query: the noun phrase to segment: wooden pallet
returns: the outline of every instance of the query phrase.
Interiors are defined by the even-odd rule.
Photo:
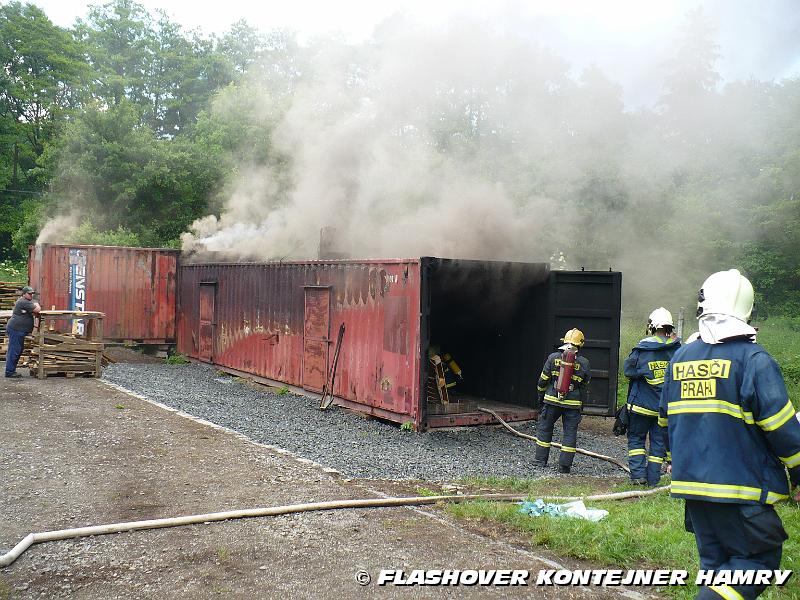
[[[31,351],[30,368],[31,375],[42,379],[52,376],[58,376],[71,378],[77,376],[88,376],[98,378],[102,375],[102,367],[108,363],[103,355],[104,345],[102,341],[104,313],[94,312],[60,311],[41,311],[39,318],[39,328],[35,335],[35,344]],[[84,331],[83,335],[62,333],[55,330],[55,321],[63,320],[72,321],[74,325],[79,319],[84,321]]]
[[[13,309],[14,305],[21,295],[20,291],[23,286],[27,284],[23,282],[6,282],[0,281],[0,310],[9,310]]]
[[[0,361],[5,361],[8,348],[8,339],[6,333],[6,325],[12,314],[12,310],[0,310]],[[25,337],[23,352],[17,367],[24,367],[28,364],[30,353],[34,343],[34,338],[30,335]]]

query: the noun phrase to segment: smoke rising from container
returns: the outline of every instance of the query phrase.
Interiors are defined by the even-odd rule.
[[[351,47],[336,40],[317,40],[296,59],[297,78],[289,84],[270,85],[268,74],[250,84],[257,121],[269,121],[270,161],[245,160],[216,215],[198,220],[183,239],[188,260],[259,260],[316,258],[321,228],[334,227],[338,237],[335,247],[355,258],[433,256],[554,263],[558,268],[623,270],[626,304],[646,313],[655,306],[690,306],[700,284],[710,272],[738,266],[727,261],[752,237],[747,206],[761,193],[782,193],[765,175],[762,182],[751,175],[764,156],[773,123],[787,122],[770,103],[770,119],[754,120],[752,114],[766,110],[758,82],[720,84],[715,69],[720,55],[714,21],[699,11],[688,15],[667,54],[650,54],[649,77],[663,81],[657,109],[625,107],[620,75],[592,65],[578,69],[549,48],[535,32],[542,23],[523,23],[505,14],[492,19],[458,18],[441,27],[423,26],[401,16],[382,24],[368,43]],[[221,96],[216,111],[230,110],[230,98]],[[288,97],[274,91],[291,88]]]
[[[77,228],[80,223],[81,215],[75,211],[71,213],[54,217],[47,221],[37,237],[36,244],[51,243],[57,244],[66,242],[72,232]]]
[[[656,210],[657,198],[646,195],[653,182],[666,175],[653,162],[655,149],[626,135],[621,88],[593,66],[573,79],[569,64],[544,46],[524,36],[510,23],[488,23],[464,17],[438,30],[397,18],[379,27],[372,42],[354,48],[328,39],[310,47],[288,108],[281,113],[271,134],[274,152],[289,158],[288,163],[247,167],[231,187],[219,215],[200,218],[183,238],[183,249],[192,260],[260,260],[316,258],[321,228],[335,227],[338,247],[354,258],[433,256],[538,262],[564,257],[562,266],[571,268],[636,270],[645,249],[631,256],[630,241],[646,235],[651,222],[641,217]],[[264,108],[275,104],[267,88],[253,83],[251,93],[260,94]],[[652,258],[669,269],[670,258],[662,252]],[[291,185],[281,184],[289,164]]]
[[[564,74],[565,64],[538,46],[519,39],[510,44],[475,23],[463,23],[443,33],[420,29],[401,22],[387,25],[374,43],[351,51],[335,42],[315,48],[313,59],[273,134],[276,151],[291,157],[292,188],[283,196],[274,168],[252,168],[234,184],[220,216],[200,219],[184,239],[184,249],[191,252],[206,248],[235,259],[315,258],[320,228],[334,225],[342,247],[354,257],[382,257],[436,255],[469,258],[533,260],[552,242],[551,230],[556,211],[552,199],[505,177],[502,153],[525,154],[531,145],[519,141],[549,119],[543,106],[516,117],[513,113],[528,101],[528,92],[548,95],[545,90],[506,90],[524,64],[531,69],[540,86]],[[540,147],[530,158],[547,151]]]

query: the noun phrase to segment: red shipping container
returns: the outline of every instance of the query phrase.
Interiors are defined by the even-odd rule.
[[[489,407],[511,421],[535,417],[536,385],[542,364],[567,329],[579,326],[588,338],[582,353],[591,361],[593,378],[586,413],[613,415],[616,399],[621,283],[620,272],[551,272],[548,264],[453,260],[426,257],[410,259],[287,262],[281,263],[218,263],[181,265],[178,310],[178,351],[195,359],[272,384],[286,384],[313,394],[332,384],[337,404],[400,423],[411,422],[418,429],[492,422],[494,417],[476,410],[477,406]],[[428,401],[432,371],[428,353],[433,346],[454,356],[465,376],[454,388],[450,405]],[[345,326],[338,359],[334,366],[339,329]]]
[[[108,341],[133,341],[145,344],[166,344],[175,342],[177,276],[179,255],[179,250],[104,246],[40,244],[29,248],[28,267],[30,284],[39,294],[39,302],[44,309],[102,311],[106,316],[104,322],[104,338]]]

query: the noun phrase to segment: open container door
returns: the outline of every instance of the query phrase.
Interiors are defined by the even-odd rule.
[[[622,273],[618,272],[586,271],[551,271],[549,280],[548,311],[549,315],[547,337],[550,342],[549,353],[562,344],[561,339],[565,332],[577,326],[584,334],[587,341],[580,353],[589,360],[592,379],[590,384],[588,401],[583,407],[584,414],[614,416],[617,396]]]
[[[548,263],[524,263],[501,261],[484,261],[422,257],[421,262],[422,277],[421,300],[421,407],[423,411],[422,428],[462,426],[496,422],[493,416],[477,410],[482,407],[494,410],[506,421],[522,421],[536,418],[536,385],[546,344],[550,340],[546,336],[549,267]],[[433,371],[429,351],[441,356],[450,355],[460,367],[463,378],[452,378],[445,402]]]

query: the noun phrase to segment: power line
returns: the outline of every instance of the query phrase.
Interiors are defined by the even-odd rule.
[[[0,192],[11,193],[24,194],[39,195],[43,195],[43,192],[33,191],[22,190],[4,189],[0,189]]]

